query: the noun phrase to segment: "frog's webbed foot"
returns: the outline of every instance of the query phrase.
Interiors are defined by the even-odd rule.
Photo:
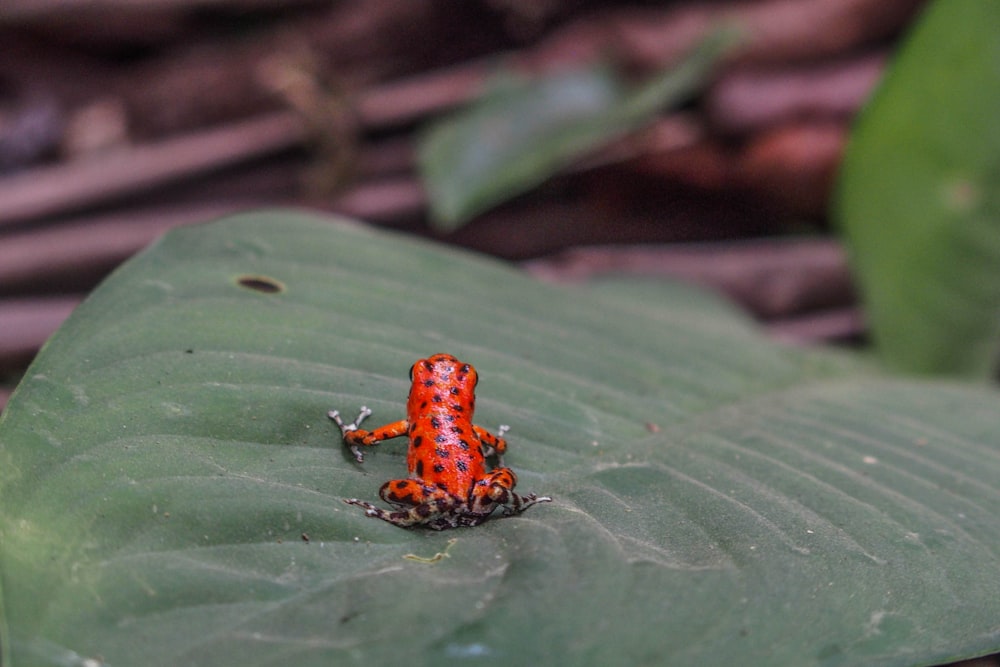
[[[328,412],[328,417],[336,423],[340,430],[345,441],[350,432],[358,430],[363,421],[373,413],[367,406],[362,406],[358,415],[351,423],[344,423],[338,410],[332,410]],[[358,463],[362,463],[364,458],[357,444],[350,444],[350,450]]]

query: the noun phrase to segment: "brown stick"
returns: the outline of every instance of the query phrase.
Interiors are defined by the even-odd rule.
[[[762,318],[770,319],[822,308],[851,304],[853,297],[844,251],[837,242],[823,239],[803,240],[758,240],[720,244],[661,247],[604,247],[578,248],[550,258],[527,262],[524,267],[538,277],[553,280],[580,280],[606,273],[624,273],[636,275],[672,277],[691,281],[723,292]]]
[[[301,122],[292,112],[279,112],[228,126],[154,144],[119,150],[108,154],[53,167],[22,172],[0,181],[0,226],[81,208],[106,199],[283,150],[301,141],[304,133]]]
[[[885,54],[879,53],[834,63],[826,62],[803,67],[787,67],[749,70],[741,69],[723,75],[707,93],[704,104],[707,115],[712,125],[727,134],[745,134],[763,129],[769,129],[780,123],[816,118],[834,118],[842,120],[850,117],[862,106],[881,77],[885,63]]]
[[[53,297],[42,299],[14,299],[0,300],[0,368],[12,368],[30,359],[47,339],[59,326],[79,303],[80,297]]]
[[[813,345],[825,342],[847,341],[861,337],[865,331],[864,317],[860,308],[839,308],[787,319],[779,320],[768,323],[766,329],[769,335],[776,340],[795,345]]]
[[[385,179],[361,184],[348,190],[333,200],[326,208],[341,214],[371,221],[388,222],[396,221],[402,218],[412,218],[419,215],[426,207],[426,193],[422,185],[417,179],[410,177],[400,177],[392,179]]]
[[[6,21],[25,20],[43,20],[52,16],[66,16],[81,11],[112,11],[133,10],[137,7],[134,0],[51,0],[5,0],[0,7],[0,18]],[[144,0],[141,6],[148,11],[181,10],[201,7],[205,5],[204,0]],[[215,5],[226,5],[234,9],[250,10],[256,7],[263,8],[270,4],[269,0],[215,0]]]
[[[213,219],[251,206],[220,203],[208,205],[120,213],[116,215],[67,221],[54,228],[28,231],[4,236],[0,245],[0,295],[57,289],[75,291],[86,291],[108,271],[169,228]]]
[[[676,4],[666,8],[604,10],[569,23],[523,56],[539,68],[554,63],[581,62],[610,52],[638,68],[655,69],[675,61],[712,30],[723,25],[735,26],[745,36],[739,47],[730,54],[730,60],[746,63],[784,63],[816,60],[852,51],[884,40],[904,27],[926,0],[765,0],[758,2],[690,3]]]

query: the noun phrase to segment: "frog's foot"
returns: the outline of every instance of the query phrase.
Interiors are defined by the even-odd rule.
[[[488,514],[494,510],[498,505],[502,507],[505,517],[519,514],[529,507],[541,502],[551,502],[551,498],[547,496],[537,496],[533,494],[522,496],[513,491],[516,484],[516,475],[508,468],[497,468],[489,473],[473,487],[471,508],[473,513],[479,515]]]
[[[342,436],[346,436],[350,432],[358,429],[364,420],[372,414],[372,410],[366,406],[362,406],[357,417],[350,423],[344,423],[338,410],[332,410],[328,412],[328,417],[336,423],[342,432]]]
[[[358,415],[351,423],[344,423],[338,410],[332,410],[328,412],[328,417],[335,422],[340,429],[343,438],[346,440],[349,433],[358,430],[361,424],[373,412],[366,406],[362,406]],[[358,444],[351,444],[350,449],[357,462],[362,463],[363,457]]]
[[[453,498],[444,498],[433,500],[405,509],[400,509],[393,511],[385,510],[365,501],[353,499],[344,499],[345,503],[358,506],[364,509],[366,516],[377,518],[397,526],[403,527],[426,526],[438,530],[460,526],[459,515]]]
[[[528,508],[536,504],[546,502],[552,502],[552,498],[548,496],[538,496],[533,493],[522,496],[511,491],[507,494],[509,495],[508,502],[502,504],[504,517],[519,514]]]

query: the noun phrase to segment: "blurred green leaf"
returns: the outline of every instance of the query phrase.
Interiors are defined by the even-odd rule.
[[[703,83],[717,59],[734,40],[734,32],[721,29],[709,37],[683,61],[639,88],[629,89],[609,66],[601,65],[561,72],[538,79],[528,79],[508,73],[498,78],[492,90],[470,108],[437,123],[428,130],[420,142],[418,155],[420,172],[430,198],[431,216],[439,229],[452,230],[478,214],[541,183],[585,153],[651,121],[657,112],[688,97]]]
[[[837,213],[849,244],[874,337],[883,358],[894,368],[912,372],[989,377],[996,369],[997,353],[1000,348],[1000,3],[958,0],[931,3],[889,70],[885,82],[857,124],[842,170]]]
[[[866,373],[847,357],[774,346],[729,305],[687,287],[618,281],[587,289],[542,285],[496,262],[334,221],[281,212],[263,212],[173,232],[120,270],[86,301],[39,355],[0,421],[0,641],[4,667],[95,664],[160,666],[384,665],[404,657],[407,665],[607,665],[611,664],[868,665],[930,664],[1000,650],[1000,413],[997,394],[980,388],[886,380]],[[481,371],[477,422],[512,424],[507,462],[519,475],[519,490],[553,495],[554,502],[474,528],[436,532],[398,529],[341,502],[344,497],[376,498],[379,485],[405,471],[405,442],[383,443],[357,466],[325,412],[370,405],[374,424],[402,417],[410,363],[441,349],[472,363]]]

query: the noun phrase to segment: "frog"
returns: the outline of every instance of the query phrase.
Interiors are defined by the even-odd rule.
[[[510,427],[501,425],[495,434],[473,422],[478,374],[473,366],[445,353],[438,353],[414,362],[410,369],[410,387],[405,418],[370,430],[360,429],[362,422],[373,413],[367,406],[362,406],[358,415],[351,423],[345,423],[337,410],[328,411],[328,417],[339,427],[343,441],[359,464],[365,462],[361,447],[372,447],[386,440],[406,436],[409,442],[407,452],[408,478],[388,481],[380,487],[379,497],[394,508],[390,511],[356,498],[343,499],[347,504],[361,507],[367,516],[377,518],[399,527],[424,527],[437,530],[480,525],[500,507],[504,516],[514,516],[539,503],[552,502],[552,497],[515,493],[517,478],[512,469],[503,464],[508,445],[503,437]]]

